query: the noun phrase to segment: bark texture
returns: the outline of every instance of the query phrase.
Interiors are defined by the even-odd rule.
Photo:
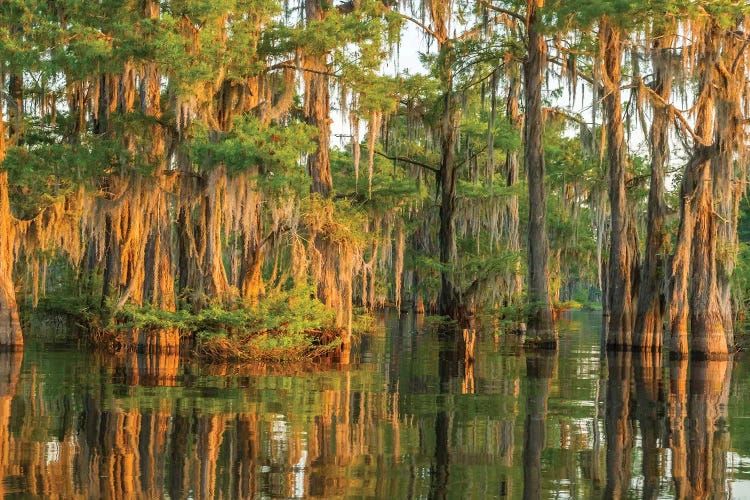
[[[539,32],[537,7],[540,2],[531,0],[527,2],[527,13],[528,55],[524,65],[524,94],[526,105],[526,114],[524,126],[524,156],[528,177],[529,201],[528,248],[528,336],[537,340],[540,345],[552,348],[557,348],[557,333],[554,326],[548,280],[548,244],[546,226],[546,195],[544,183],[545,169],[542,140],[544,118],[543,114],[542,89],[544,63],[546,56],[546,43],[543,35]]]
[[[455,223],[456,199],[456,162],[455,145],[460,115],[452,89],[448,89],[444,97],[444,108],[441,120],[441,151],[440,186],[441,194],[439,235],[441,271],[441,286],[438,302],[440,314],[449,316],[454,319],[462,320],[465,315],[452,270],[456,265],[456,246]],[[448,85],[452,85],[452,78],[448,77]]]
[[[607,155],[609,171],[609,194],[611,213],[611,235],[608,280],[608,302],[610,315],[607,347],[614,349],[627,349],[631,347],[637,300],[638,280],[638,241],[631,208],[628,203],[626,186],[627,166],[627,151],[624,134],[623,113],[620,93],[622,48],[621,32],[606,15],[600,23],[600,48],[603,59],[603,66],[602,70],[605,93],[603,104],[606,121]]]
[[[305,88],[305,115],[308,124],[316,128],[317,134],[315,141],[317,145],[317,151],[308,156],[308,167],[312,180],[311,191],[325,197],[330,195],[333,187],[330,166],[329,150],[330,146],[330,101],[329,80],[327,62],[327,53],[306,53],[303,59]],[[306,19],[308,24],[323,20],[325,15],[324,6],[322,0],[305,0],[305,7]]]
[[[665,169],[669,156],[669,133],[670,113],[666,104],[670,99],[672,77],[670,51],[673,38],[662,33],[654,39],[651,52],[655,76],[654,91],[663,101],[653,103],[653,117],[649,134],[651,153],[651,168],[648,204],[648,219],[646,247],[642,269],[633,344],[637,350],[661,352],[665,309],[664,282],[666,264],[665,257],[668,241],[665,225]]]
[[[728,349],[719,293],[717,261],[718,227],[715,209],[713,166],[716,160],[716,154],[712,147],[710,158],[703,162],[690,164],[696,167],[693,176],[694,188],[690,198],[694,224],[692,238],[689,304],[691,333],[690,340],[690,350],[694,356],[711,358],[727,356]],[[701,92],[699,99],[701,105],[696,122],[696,133],[708,143],[720,125],[716,121],[716,93],[720,35],[717,25],[712,25],[710,29],[706,29],[703,42]]]
[[[505,233],[509,250],[520,254],[521,250],[519,210],[518,196],[513,194],[509,197],[505,210]],[[506,115],[512,125],[520,130],[523,123],[519,105],[521,90],[520,74],[512,74],[510,78],[508,97],[506,103]],[[506,151],[506,186],[511,187],[518,183],[520,170],[520,163],[519,152],[515,150]],[[505,277],[508,288],[507,294],[509,303],[517,299],[522,292],[521,258],[515,264],[515,269],[511,276]]]
[[[7,172],[0,170],[0,348],[10,349],[22,348],[23,340],[13,277],[16,231],[10,207],[8,178]],[[0,109],[0,163],[5,159],[5,128]]]

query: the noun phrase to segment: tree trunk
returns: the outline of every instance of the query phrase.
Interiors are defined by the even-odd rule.
[[[721,59],[717,62],[722,70],[717,71],[716,127],[715,136],[718,152],[712,163],[713,192],[717,224],[718,249],[717,254],[717,284],[720,308],[727,345],[731,349],[734,343],[734,330],[732,309],[731,280],[738,251],[738,235],[737,230],[739,211],[739,204],[745,189],[745,179],[735,173],[737,158],[742,158],[745,153],[746,134],[745,130],[744,101],[743,95],[747,92],[746,74],[745,42],[737,37],[734,31],[724,34]],[[741,23],[737,29],[743,30]]]
[[[716,154],[712,154],[710,161],[702,162],[694,175],[695,185],[691,206],[695,213],[692,247],[690,285],[690,305],[691,349],[692,355],[711,359],[725,357],[728,353],[728,349],[724,326],[725,319],[722,313],[718,284],[717,263],[718,226],[715,210],[713,166],[716,161]],[[718,27],[706,31],[704,46],[703,63],[704,71],[701,80],[701,95],[706,101],[700,110],[696,122],[696,132],[707,140],[712,137],[712,130],[716,130],[719,125],[713,120],[715,111],[715,94],[717,85]]]
[[[23,132],[23,81],[22,76],[16,73],[11,73],[9,76],[8,90],[10,98],[8,105],[8,128],[9,134],[14,143],[18,143],[20,137]],[[12,31],[16,31],[19,28],[11,28]]]
[[[691,348],[692,355],[711,358],[724,356],[728,353],[724,328],[724,318],[722,314],[717,285],[717,267],[716,263],[717,241],[717,226],[714,214],[714,202],[709,168],[703,168],[694,195],[696,214],[693,242],[690,300]]]
[[[15,229],[10,207],[8,177],[7,172],[0,170],[0,349],[20,349],[24,346],[13,278],[15,235]],[[0,163],[5,159],[5,130],[2,115],[2,111],[0,108]]]
[[[664,219],[666,210],[665,199],[665,166],[669,156],[669,145],[668,141],[670,116],[669,109],[660,103],[654,103],[653,108],[653,116],[650,133],[651,159],[651,171],[648,204],[648,223],[646,248],[642,270],[633,345],[637,350],[661,352],[665,301],[663,287],[666,263],[664,257],[668,242]],[[653,90],[666,102],[670,100],[672,75],[670,57],[672,38],[662,34],[655,37],[652,49],[652,58],[655,74],[655,85]]]
[[[303,58],[305,89],[305,112],[307,123],[317,129],[317,136],[315,140],[317,146],[317,151],[308,156],[308,167],[312,180],[311,191],[325,197],[330,196],[332,189],[332,180],[329,155],[330,143],[330,109],[329,80],[327,62],[327,52],[305,54]],[[323,20],[325,16],[322,0],[305,0],[306,19],[308,23]]]
[[[632,332],[634,324],[637,289],[638,243],[631,209],[628,204],[626,188],[627,160],[620,89],[622,44],[620,31],[612,25],[609,19],[605,16],[600,23],[600,48],[603,58],[603,64],[605,97],[603,99],[603,106],[606,118],[607,142],[607,157],[609,165],[609,195],[611,211],[611,234],[608,284],[610,323],[607,341],[607,348],[628,349],[632,346]]]
[[[459,113],[458,106],[453,91],[449,87],[444,97],[444,107],[441,119],[441,150],[440,187],[441,194],[439,238],[441,270],[441,287],[438,301],[440,314],[445,315],[457,320],[464,320],[466,315],[455,283],[454,270],[456,263],[455,219],[456,197],[456,166],[455,143],[458,130]],[[448,77],[448,85],[452,85],[452,78]]]
[[[144,289],[144,297],[152,305],[171,312],[176,309],[172,252],[172,234],[169,201],[164,190],[168,181],[167,177],[164,173],[165,163],[164,132],[161,125],[156,124],[150,127],[150,150],[147,156],[154,171],[152,175],[153,181],[147,184],[149,203],[147,209],[147,225],[149,234],[147,238],[144,263],[145,270]],[[147,116],[161,118],[161,105],[160,74],[155,64],[151,63],[145,66],[141,80],[141,92],[142,112]],[[159,5],[150,0],[146,0],[145,15],[151,19],[159,17]],[[173,348],[178,342],[178,332],[174,331],[169,337],[174,337],[170,343]]]
[[[690,309],[689,302],[689,281],[691,262],[693,235],[695,225],[693,203],[693,197],[695,189],[695,175],[697,170],[706,168],[707,159],[701,158],[695,151],[690,161],[685,168],[680,193],[680,223],[678,231],[677,241],[672,259],[672,267],[671,271],[672,279],[669,304],[670,312],[670,354],[675,357],[682,358],[686,357],[688,353],[688,321]]]
[[[546,195],[544,183],[545,169],[542,135],[543,135],[542,82],[544,63],[546,55],[546,42],[537,25],[537,6],[541,3],[535,0],[528,0],[527,7],[528,56],[524,64],[526,115],[524,129],[524,155],[528,177],[529,200],[528,263],[529,280],[528,285],[528,336],[542,347],[557,348],[557,333],[554,326],[548,280],[548,245],[546,227]]]
[[[202,262],[202,285],[200,289],[208,298],[222,300],[226,300],[230,292],[229,282],[223,260],[222,232],[223,224],[224,199],[226,195],[226,169],[222,166],[214,169],[209,174],[202,201],[201,219],[199,225],[204,236],[195,239],[198,243],[198,254]]]
[[[517,195],[513,194],[508,199],[506,208],[505,225],[508,249],[513,252],[517,252],[520,256],[521,248],[519,225],[519,204]],[[523,122],[519,108],[521,88],[520,75],[512,74],[510,82],[507,103],[507,116],[511,124],[520,130]],[[519,151],[506,151],[506,185],[511,188],[518,183],[520,168]],[[516,262],[514,272],[507,278],[508,290],[507,294],[509,303],[517,301],[522,291],[521,263],[520,258]]]

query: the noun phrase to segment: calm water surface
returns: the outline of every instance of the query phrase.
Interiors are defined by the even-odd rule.
[[[379,331],[362,339],[351,367],[205,367],[182,363],[176,357],[104,356],[66,347],[41,347],[31,341],[23,354],[0,354],[0,494],[11,497],[108,498],[296,498],[308,497],[399,498],[750,498],[750,359],[738,357],[731,362],[676,363],[622,353],[599,357],[600,314],[575,313],[560,322],[561,343],[558,355],[525,353],[506,338],[480,332],[472,355],[464,342],[438,336],[412,318],[384,317]]]

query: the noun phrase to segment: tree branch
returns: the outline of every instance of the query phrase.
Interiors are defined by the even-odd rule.
[[[414,165],[431,171],[437,174],[441,171],[439,169],[432,166],[407,157],[399,156],[390,156],[382,152],[375,150],[374,149],[374,153],[387,159],[391,160],[400,161]]]
[[[527,20],[519,13],[496,6],[485,0],[478,0],[478,4],[483,6],[487,8],[492,11],[507,15],[513,18],[518,21],[524,26]]]
[[[585,81],[594,86],[596,83],[593,78],[588,75],[579,68],[576,74],[578,78],[580,78]],[[546,60],[549,62],[561,67],[565,67],[566,63],[560,59],[556,57],[552,57],[548,56]]]
[[[440,44],[444,44],[446,40],[439,36],[436,32],[420,21],[413,17],[399,12],[398,14],[404,19],[409,21],[413,23],[422,29],[428,34],[437,40]]]
[[[641,88],[640,90],[645,92],[651,97],[653,101],[659,105],[668,109],[678,123],[680,123],[683,127],[696,142],[707,147],[712,145],[712,141],[709,139],[708,141],[699,136],[692,128],[687,120],[679,110],[673,105],[665,101],[665,99],[656,92],[641,82],[640,84]]]
[[[454,39],[456,40],[465,40],[473,36],[483,30],[484,26],[481,24],[475,26],[469,30],[464,32],[459,36]],[[487,23],[492,23],[501,19],[503,15],[510,13],[505,11],[503,14],[500,14],[487,21]]]
[[[581,117],[573,114],[560,108],[556,107],[547,107],[543,108],[544,112],[549,114],[562,116],[566,119],[576,123],[583,126],[588,127],[589,124],[584,121]]]
[[[269,67],[266,71],[272,71],[278,69],[289,69],[300,70],[304,72],[308,72],[318,74],[334,77],[340,77],[337,73],[326,71],[316,70],[303,67],[292,64],[287,61],[279,63]]]
[[[487,145],[485,144],[481,149],[475,152],[468,158],[463,159],[455,165],[457,169],[458,168],[469,162],[485,151],[487,149]]]

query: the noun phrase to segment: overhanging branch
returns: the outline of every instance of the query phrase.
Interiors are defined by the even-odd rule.
[[[380,151],[374,150],[374,153],[380,156],[390,160],[400,161],[414,165],[425,169],[433,172],[439,174],[440,170],[432,166],[416,160],[407,157],[399,156],[390,156]]]

